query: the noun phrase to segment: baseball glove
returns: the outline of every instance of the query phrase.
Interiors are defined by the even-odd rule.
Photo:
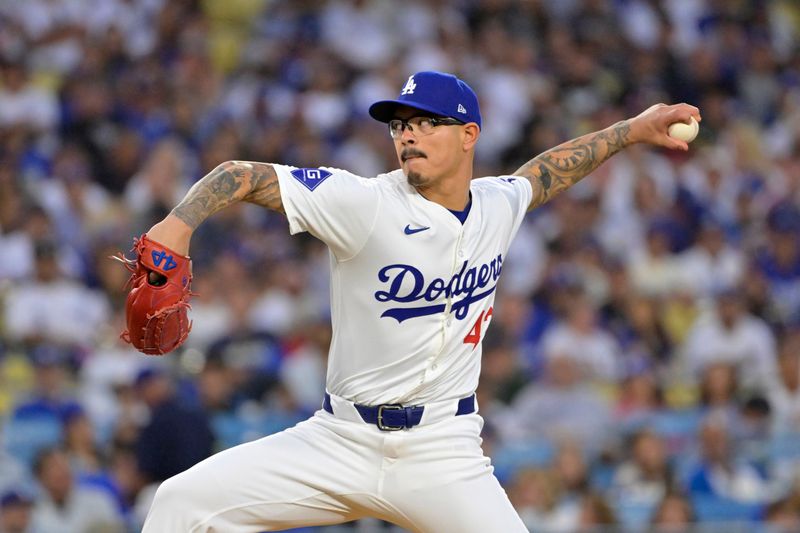
[[[189,300],[192,294],[190,288],[192,278],[190,257],[179,254],[153,240],[144,234],[138,239],[134,238],[134,245],[131,251],[136,254],[136,260],[128,259],[121,253],[113,258],[122,262],[132,274],[126,286],[131,288],[126,301],[127,330],[120,335],[122,339],[130,343],[140,352],[150,355],[163,355],[180,346],[186,339],[191,329],[191,323],[188,318]]]

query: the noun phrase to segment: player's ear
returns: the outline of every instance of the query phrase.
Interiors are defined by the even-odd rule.
[[[480,133],[480,129],[476,123],[472,122],[465,125],[462,130],[463,147],[464,151],[468,151],[472,149],[477,141],[479,137]]]

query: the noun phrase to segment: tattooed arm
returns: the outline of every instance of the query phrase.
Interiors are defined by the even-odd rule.
[[[688,150],[688,144],[668,136],[667,129],[670,124],[679,121],[689,123],[691,115],[701,121],[698,108],[685,104],[667,106],[663,104],[657,104],[634,118],[619,122],[603,130],[585,135],[564,143],[541,154],[520,167],[514,174],[529,179],[533,189],[533,195],[528,210],[536,208],[584,178],[617,152],[632,144],[642,142],[674,149]]]
[[[276,172],[270,164],[252,162],[228,161],[220,165],[199,181],[190,189],[182,201],[172,210],[172,214],[194,229],[210,215],[236,202],[245,201],[257,204],[278,211],[283,212]]]
[[[228,161],[218,166],[194,185],[182,200],[165,219],[154,226],[147,232],[150,238],[184,255],[188,254],[189,242],[192,233],[206,218],[228,206],[241,201],[257,204],[279,212],[284,212],[281,199],[277,175],[271,164],[254,162]]]
[[[607,159],[629,144],[630,123],[622,121],[604,130],[588,134],[562,144],[543,153],[528,162],[515,172],[514,175],[526,177],[532,184],[533,194],[528,210],[536,208],[576,183],[589,174]]]

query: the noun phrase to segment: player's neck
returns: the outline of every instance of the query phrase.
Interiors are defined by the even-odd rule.
[[[469,180],[449,180],[446,182],[441,182],[435,186],[425,187],[416,187],[417,192],[429,201],[437,203],[450,210],[459,211],[465,209],[469,201]]]
[[[469,201],[470,184],[472,177],[472,166],[470,161],[454,171],[426,186],[416,186],[416,191],[429,201],[437,203],[450,210],[459,211],[465,209]]]

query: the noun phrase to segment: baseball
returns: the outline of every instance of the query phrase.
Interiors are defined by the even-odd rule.
[[[693,141],[697,135],[699,130],[699,125],[695,118],[691,117],[691,124],[686,124],[682,122],[678,122],[671,124],[668,128],[668,134],[673,138],[687,142],[687,143]]]

